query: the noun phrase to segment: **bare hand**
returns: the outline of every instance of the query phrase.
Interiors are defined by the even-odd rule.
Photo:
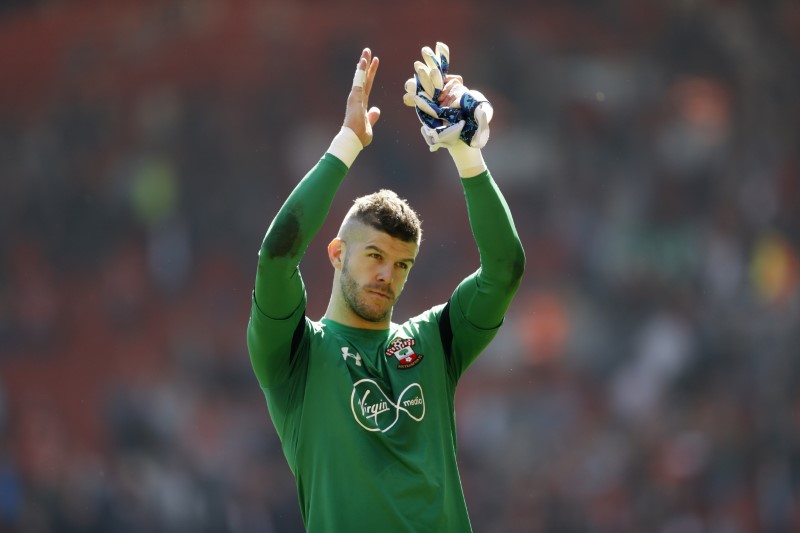
[[[376,107],[368,108],[368,100],[379,63],[378,57],[372,57],[371,49],[365,48],[362,53],[357,66],[356,80],[359,76],[358,71],[362,71],[365,75],[363,87],[355,82],[349,94],[343,126],[350,128],[358,137],[364,147],[368,146],[372,142],[373,134],[373,128],[380,116],[380,110]]]
[[[438,99],[439,104],[443,107],[449,107],[459,100],[461,96],[466,89],[463,85],[463,77],[459,75],[452,75],[448,74],[444,79],[445,84]]]

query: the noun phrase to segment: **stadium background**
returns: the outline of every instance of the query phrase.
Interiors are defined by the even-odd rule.
[[[76,0],[0,3],[0,531],[290,532],[301,529],[294,486],[249,364],[244,336],[259,241],[281,201],[324,150],[339,127],[356,57],[366,44],[382,59],[371,103],[384,111],[373,145],[361,155],[302,265],[312,317],[324,312],[331,278],[324,247],[353,196],[388,186],[410,200],[424,219],[425,237],[419,262],[394,315],[399,319],[443,300],[477,262],[460,191],[447,155],[427,153],[415,117],[401,104],[402,85],[421,46],[443,39],[452,49],[452,70],[491,97],[497,110],[485,158],[507,196],[528,255],[527,275],[500,335],[464,378],[458,396],[459,462],[475,531],[520,532],[772,532],[800,530],[800,103],[800,2],[767,0],[397,2]],[[342,497],[360,490],[342,481]]]

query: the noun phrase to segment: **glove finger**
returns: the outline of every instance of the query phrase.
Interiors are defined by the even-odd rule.
[[[415,111],[421,123],[426,126],[432,129],[440,128],[446,126],[446,123],[442,120],[431,116],[427,114],[422,111],[417,107],[415,107]]]
[[[436,55],[438,58],[442,73],[446,75],[449,69],[449,60],[450,62],[449,48],[446,44],[441,42],[437,42],[436,47]]]
[[[493,107],[490,102],[486,101],[477,107],[474,114],[479,123],[485,121],[487,128],[493,117]],[[480,114],[484,116],[483,118],[479,118]]]
[[[422,111],[428,115],[435,118],[439,118],[443,110],[432,101],[419,93],[413,97],[416,106]]]
[[[477,108],[474,115],[474,118],[477,128],[474,133],[470,142],[469,141],[470,146],[477,148],[483,148],[488,142],[490,134],[489,121],[491,120],[492,108],[487,102]]]
[[[422,53],[425,63],[429,70],[429,75],[435,90],[442,90],[444,83],[444,79],[440,64],[433,51],[428,47],[426,46],[422,48]],[[433,97],[437,96],[434,92]]]
[[[428,145],[431,152],[438,150],[438,148],[441,146],[436,144],[435,129],[429,127],[423,124],[421,127],[420,131],[425,141]]]
[[[437,57],[437,56],[431,48],[425,45],[421,50],[422,56],[425,63],[431,70],[440,70],[441,66]]]
[[[417,89],[417,82],[415,78],[411,78],[406,81],[404,85],[405,93],[403,96],[403,101],[405,105],[412,107],[416,106],[414,99]]]
[[[430,69],[430,77],[432,84],[434,88],[434,94],[435,98],[440,93],[442,89],[444,84],[442,74],[439,69]]]
[[[430,69],[426,65],[419,61],[415,61],[414,66],[415,71],[419,83],[423,90],[432,98],[435,92],[435,88],[431,80]]]

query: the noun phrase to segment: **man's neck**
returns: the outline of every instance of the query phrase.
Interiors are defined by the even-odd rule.
[[[385,320],[376,322],[365,319],[354,312],[344,302],[338,301],[333,296],[323,317],[349,327],[362,329],[379,330],[384,330],[389,328],[391,323],[391,311]]]

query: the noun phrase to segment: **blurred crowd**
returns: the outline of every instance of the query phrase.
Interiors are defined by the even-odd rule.
[[[791,0],[563,0],[409,3],[162,0],[115,2],[81,1],[0,2],[0,531],[17,532],[287,532],[303,530],[294,485],[250,364],[244,340],[258,248],[277,207],[338,132],[355,60],[367,44],[382,60],[371,102],[384,111],[373,143],[358,159],[301,267],[309,294],[308,315],[317,319],[326,307],[331,275],[324,248],[353,197],[387,186],[409,200],[422,216],[425,235],[420,257],[394,315],[398,321],[446,300],[459,281],[477,267],[477,257],[453,165],[443,153],[428,154],[413,113],[402,106],[403,84],[422,45],[450,44],[452,69],[486,94],[497,109],[484,159],[507,197],[529,260],[525,278],[499,336],[463,378],[457,398],[460,469],[475,532],[779,532],[800,530],[800,105],[800,4]],[[422,15],[436,10],[436,29]]]

